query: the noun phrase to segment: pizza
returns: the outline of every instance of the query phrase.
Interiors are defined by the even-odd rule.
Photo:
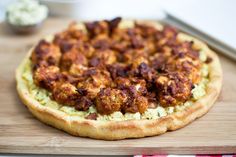
[[[222,71],[218,56],[203,42],[189,35],[183,33],[171,26],[161,24],[155,21],[127,20],[117,18],[110,20],[92,21],[81,23],[72,22],[64,31],[46,37],[38,42],[29,52],[16,70],[17,90],[21,99],[33,115],[43,122],[68,133],[77,136],[108,140],[116,140],[128,138],[138,138],[159,135],[169,131],[176,130],[185,126],[208,112],[216,100],[220,92],[222,83]]]

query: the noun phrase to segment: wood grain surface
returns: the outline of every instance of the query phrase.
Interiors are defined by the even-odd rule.
[[[45,23],[42,29],[38,33],[31,35],[16,35],[10,31],[4,23],[0,23],[0,153],[20,153],[43,154],[72,154],[89,155],[98,154],[102,155],[107,154],[125,155],[136,154],[152,154],[156,153],[163,154],[204,154],[209,153],[213,154],[226,153],[236,153],[236,63],[220,55],[224,75],[223,88],[220,96],[214,107],[204,116],[182,129],[159,136],[139,139],[133,139],[117,141],[106,141],[75,137],[46,125],[35,119],[27,109],[21,102],[16,91],[15,70],[31,46],[36,43],[44,36],[59,31],[66,27],[70,20],[66,19],[48,19]]]

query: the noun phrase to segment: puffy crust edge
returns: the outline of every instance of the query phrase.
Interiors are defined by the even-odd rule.
[[[217,98],[220,93],[221,88],[222,84],[222,71],[219,59],[217,55],[213,51],[209,49],[207,45],[197,39],[183,33],[178,33],[178,40],[183,41],[190,40],[194,40],[194,47],[202,49],[214,60],[209,64],[209,80],[210,80],[206,89],[206,95],[197,101],[191,106],[180,112],[176,112],[164,117],[159,118],[155,120],[140,120],[114,121],[107,121],[85,120],[78,120],[74,119],[67,114],[57,110],[42,105],[36,100],[31,97],[26,85],[22,77],[22,72],[23,74],[25,64],[29,57],[32,51],[32,48],[19,66],[16,71],[17,90],[20,97],[23,102],[34,116],[44,123],[65,131],[75,136],[89,137],[91,138],[107,140],[118,140],[128,138],[139,138],[147,136],[152,136],[162,134],[168,131],[176,130],[185,126],[200,117],[207,113],[213,105]],[[140,21],[143,23],[149,24],[157,26],[157,28],[161,28],[161,24],[153,21]]]

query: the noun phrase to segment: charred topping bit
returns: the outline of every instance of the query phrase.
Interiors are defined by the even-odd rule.
[[[109,26],[107,22],[105,21],[97,21],[93,22],[85,23],[86,28],[88,32],[89,37],[92,38],[97,37],[102,35],[106,36],[109,35]]]
[[[131,98],[131,101],[127,102],[122,108],[122,110],[125,114],[127,112],[134,113],[138,112],[143,113],[147,110],[148,106],[148,99],[146,97],[142,96],[137,96],[139,97]]]
[[[107,64],[107,68],[110,73],[113,80],[117,78],[118,77],[127,77],[128,75],[129,67],[123,64],[114,63],[116,64],[108,65]]]
[[[98,21],[85,23],[86,28],[89,34],[90,38],[98,37],[100,35],[111,35],[113,32],[117,27],[121,20],[121,18],[117,17],[119,18],[116,18],[110,21],[106,20],[102,21]]]
[[[155,55],[151,58],[151,65],[153,68],[154,69],[158,72],[160,73],[165,72],[166,68],[167,58],[164,54],[160,53],[159,53]]]
[[[97,57],[93,57],[89,62],[89,66],[93,67],[102,66],[103,64],[103,63],[101,59]]]
[[[69,41],[63,40],[60,42],[60,46],[59,44],[62,53],[64,53],[72,49],[72,48],[76,41],[74,40]]]
[[[175,55],[180,58],[185,58],[183,57],[187,56],[193,59],[198,59],[199,57],[199,52],[195,50],[191,47],[193,46],[193,41],[187,42],[188,41],[184,42],[178,45],[174,46],[172,50],[172,54]]]
[[[121,89],[122,90],[128,90],[129,94],[130,94],[134,97],[140,96],[142,95],[146,95],[147,93],[146,85],[146,81],[143,79],[139,79],[134,77],[132,78],[128,78],[118,77],[115,81],[115,82],[117,86],[117,88]]]
[[[142,24],[136,22],[134,28],[119,28],[120,17],[110,20],[97,21],[85,23],[86,30],[78,29],[77,23],[72,23],[68,29],[55,35],[52,44],[42,39],[35,48],[31,56],[33,73],[33,77],[35,84],[52,92],[52,98],[60,104],[72,106],[77,110],[82,111],[87,111],[91,105],[96,106],[97,112],[102,115],[120,111],[124,113],[129,112],[133,113],[137,112],[144,113],[149,108],[154,108],[159,104],[164,107],[177,105],[186,101],[191,97],[191,91],[201,78],[201,74],[200,70],[203,64],[199,58],[199,50],[194,49],[193,42],[179,42],[177,39],[178,32],[175,28],[168,26],[164,26],[163,30],[158,30],[154,26]],[[97,113],[91,113],[86,118],[95,120],[97,117]],[[206,63],[210,63],[213,58],[207,57]]]
[[[156,95],[157,95],[155,91],[151,92],[148,92],[146,95],[147,98],[151,105],[152,107],[154,103],[155,105],[156,104],[155,106],[157,106],[157,97]],[[153,103],[151,103],[152,101]],[[150,105],[149,104],[149,106],[150,106]]]
[[[213,59],[211,57],[207,56],[207,58],[205,62],[206,63],[208,64],[212,62]]]
[[[86,76],[92,76],[97,74],[98,72],[99,71],[95,68],[90,68],[84,72],[83,75]]]
[[[86,96],[88,92],[87,91],[86,89],[81,88],[77,88],[76,90],[80,95],[85,96]]]
[[[76,110],[82,111],[86,111],[90,108],[89,107],[93,105],[93,102],[88,98],[84,96],[82,97],[78,99],[77,99],[75,107]]]
[[[155,36],[155,35],[157,32],[157,30],[153,27],[148,25],[142,24],[138,24],[140,23],[135,22],[135,27],[139,30],[142,37],[146,39],[153,40],[154,40]]]
[[[162,75],[159,75],[155,81],[157,89],[158,89],[158,96],[157,98],[162,106],[174,106],[181,103],[186,101],[190,98],[191,94],[192,84],[190,80],[184,76],[184,74],[174,72],[176,73],[170,73]]]
[[[107,39],[109,38],[102,39],[104,38],[100,39],[96,39],[92,41],[92,44],[95,49],[105,50],[110,48],[110,44],[111,45],[109,40]]]
[[[117,28],[122,19],[120,18],[122,17],[118,17],[116,18],[115,18],[109,21],[107,21],[109,25],[109,28],[110,34]]]
[[[138,49],[145,47],[144,46],[144,42],[142,38],[140,37],[131,36],[131,43],[133,48]]]
[[[138,68],[139,70],[139,75],[143,78],[149,82],[150,82],[156,77],[157,73],[154,69],[149,67],[146,63],[141,63]]]
[[[98,113],[90,113],[89,115],[84,118],[92,120],[97,120],[98,115],[96,114]]]

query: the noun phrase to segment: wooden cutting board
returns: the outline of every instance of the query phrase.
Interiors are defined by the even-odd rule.
[[[99,155],[108,154],[124,155],[137,154],[152,154],[156,153],[167,154],[205,154],[209,153],[213,154],[222,153],[236,153],[236,63],[222,56],[220,56],[224,74],[223,88],[220,96],[214,107],[210,110],[208,114],[182,129],[159,136],[140,139],[133,139],[117,141],[108,141],[96,140],[85,138],[74,137],[63,132],[46,125],[35,119],[27,109],[21,102],[16,91],[15,73],[15,69],[26,54],[30,47],[45,35],[56,32],[66,27],[70,20],[54,19],[48,19],[44,25],[41,31],[33,35],[22,36],[13,34],[4,23],[0,24],[0,153],[7,153],[55,154],[101,154]]]

